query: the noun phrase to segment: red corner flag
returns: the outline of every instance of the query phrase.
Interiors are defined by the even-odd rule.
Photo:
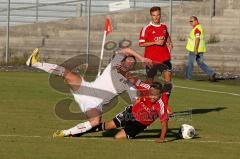
[[[112,32],[112,28],[109,18],[107,18],[105,22],[105,29],[106,35],[107,35]]]
[[[106,38],[107,35],[112,32],[112,28],[109,18],[106,18],[105,25],[104,34],[103,39],[101,52],[99,65],[98,72],[98,78],[100,76],[101,72],[101,68],[102,66],[101,65],[103,58],[104,47]]]

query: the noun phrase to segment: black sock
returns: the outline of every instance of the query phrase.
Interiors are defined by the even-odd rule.
[[[104,129],[105,124],[104,123],[100,123],[100,124],[94,127],[93,127],[89,130],[86,132],[97,132],[105,130]]]

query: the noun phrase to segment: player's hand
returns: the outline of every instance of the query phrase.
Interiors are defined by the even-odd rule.
[[[197,61],[200,57],[200,56],[197,52],[196,54],[196,59]]]
[[[160,45],[161,47],[164,43],[164,39],[156,41],[155,40],[155,45]]]
[[[163,143],[167,141],[167,140],[159,138],[158,139],[154,141],[157,143]]]

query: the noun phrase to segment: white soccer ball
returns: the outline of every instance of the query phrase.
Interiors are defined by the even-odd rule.
[[[193,126],[187,124],[183,124],[182,126],[181,124],[181,127],[179,131],[180,135],[183,139],[189,139],[193,138],[196,134],[196,132]]]

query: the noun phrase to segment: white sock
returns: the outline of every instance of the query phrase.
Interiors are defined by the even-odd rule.
[[[54,74],[59,76],[63,76],[65,71],[65,68],[61,66],[55,64],[45,63],[38,62],[34,64],[31,66],[42,70],[51,74]]]
[[[83,133],[91,129],[92,127],[89,121],[87,121],[83,123],[80,123],[74,127],[71,128],[67,130],[64,130],[65,137],[66,136],[73,135]]]

